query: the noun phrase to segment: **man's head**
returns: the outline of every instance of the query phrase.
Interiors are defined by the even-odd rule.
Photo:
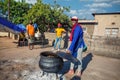
[[[31,19],[29,23],[32,25],[33,23]]]
[[[58,25],[58,28],[62,26],[61,23],[58,23],[57,27]]]
[[[71,18],[71,20],[73,25],[76,23],[78,23],[78,17],[74,16]]]

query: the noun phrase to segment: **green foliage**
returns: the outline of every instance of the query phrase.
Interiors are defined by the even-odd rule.
[[[68,16],[64,14],[64,11],[69,11],[69,8],[65,7],[61,7],[61,6],[55,3],[54,5],[44,4],[43,4],[41,0],[37,0],[40,2],[38,2],[34,5],[32,7],[25,16],[25,19],[24,24],[28,24],[29,20],[33,20],[32,21],[37,23],[39,27],[40,30],[45,31],[46,31],[47,27],[45,26],[49,25],[51,28],[55,28],[53,27],[58,24],[58,22],[64,23],[68,23],[69,21],[69,20]]]
[[[27,25],[30,20],[31,20],[35,23],[37,23],[40,30],[45,31],[46,31],[48,27],[45,26],[49,25],[52,28],[56,27],[54,26],[59,22],[63,23],[67,23],[68,25],[69,20],[68,16],[64,14],[65,11],[69,11],[69,8],[65,7],[62,7],[55,2],[54,5],[47,4],[43,4],[42,1],[43,0],[37,0],[37,3],[33,4],[35,5],[24,3],[26,2],[17,2],[14,0],[10,0],[10,21],[11,21],[16,24],[22,23],[26,25]],[[2,14],[5,14],[5,16],[8,11],[8,0],[3,0],[5,1],[0,1],[0,10],[2,10]]]
[[[17,2],[13,0],[10,0],[9,4],[11,5],[8,7],[8,1],[9,0],[3,0],[5,1],[0,1],[0,5],[2,4],[2,6],[0,6],[0,8],[2,10],[2,14],[7,15],[7,16],[9,15],[5,13],[8,13],[8,8],[10,9],[10,21],[16,24],[22,23],[24,20],[24,15],[28,13],[27,12],[29,9],[29,4],[20,2]]]

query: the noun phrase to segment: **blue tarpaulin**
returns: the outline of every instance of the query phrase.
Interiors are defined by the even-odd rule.
[[[35,31],[37,31],[38,27],[37,23],[35,23],[33,24]]]
[[[18,27],[21,28],[22,31],[26,32],[26,28],[24,24],[17,24]]]
[[[16,34],[22,31],[22,28],[19,27],[13,23],[4,18],[0,17],[0,24],[4,26],[0,26],[1,27],[3,27],[8,30],[8,31]]]

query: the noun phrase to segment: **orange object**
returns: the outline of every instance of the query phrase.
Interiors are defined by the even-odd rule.
[[[27,31],[30,36],[34,36],[34,32],[35,34],[34,30],[34,26],[29,24],[27,26]]]

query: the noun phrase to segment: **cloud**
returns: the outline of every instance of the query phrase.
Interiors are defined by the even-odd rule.
[[[114,1],[112,0],[94,0],[94,2],[98,3],[109,2]]]
[[[38,0],[26,0],[26,3],[35,4],[37,1]]]
[[[120,5],[120,0],[91,0],[93,1],[89,0],[78,0],[81,1],[90,1],[80,9],[79,10],[75,9],[69,10],[71,11],[67,13],[68,15],[73,16],[78,16],[79,19],[94,19],[94,16],[93,18],[92,13],[105,13],[108,11],[106,10],[110,8],[113,9],[115,5],[119,5],[118,6]]]
[[[70,12],[69,13],[73,15],[76,15],[77,14],[77,10],[70,10]]]
[[[86,5],[86,7],[95,8],[101,8],[112,7],[112,5],[111,4],[103,3],[93,3],[92,5],[90,4]]]
[[[114,0],[116,1],[112,1],[111,4],[116,4],[120,5],[120,0]]]
[[[107,12],[103,9],[95,8],[86,8],[86,9],[72,10],[71,9],[69,13],[66,13],[71,16],[78,16],[79,19],[93,19],[94,17],[93,18],[92,13],[94,13],[101,12],[99,13],[104,12],[104,13]]]
[[[72,1],[70,0],[63,0],[66,1]]]
[[[120,5],[120,0],[94,0],[95,3],[107,3],[116,4]]]
[[[70,0],[55,0],[58,1],[72,1]]]
[[[71,16],[78,16],[79,19],[86,19],[84,18],[89,19],[90,19],[92,15],[90,11],[89,13],[88,9],[86,13],[86,9],[82,9],[84,10],[70,10],[70,12],[66,14],[69,14]]]

